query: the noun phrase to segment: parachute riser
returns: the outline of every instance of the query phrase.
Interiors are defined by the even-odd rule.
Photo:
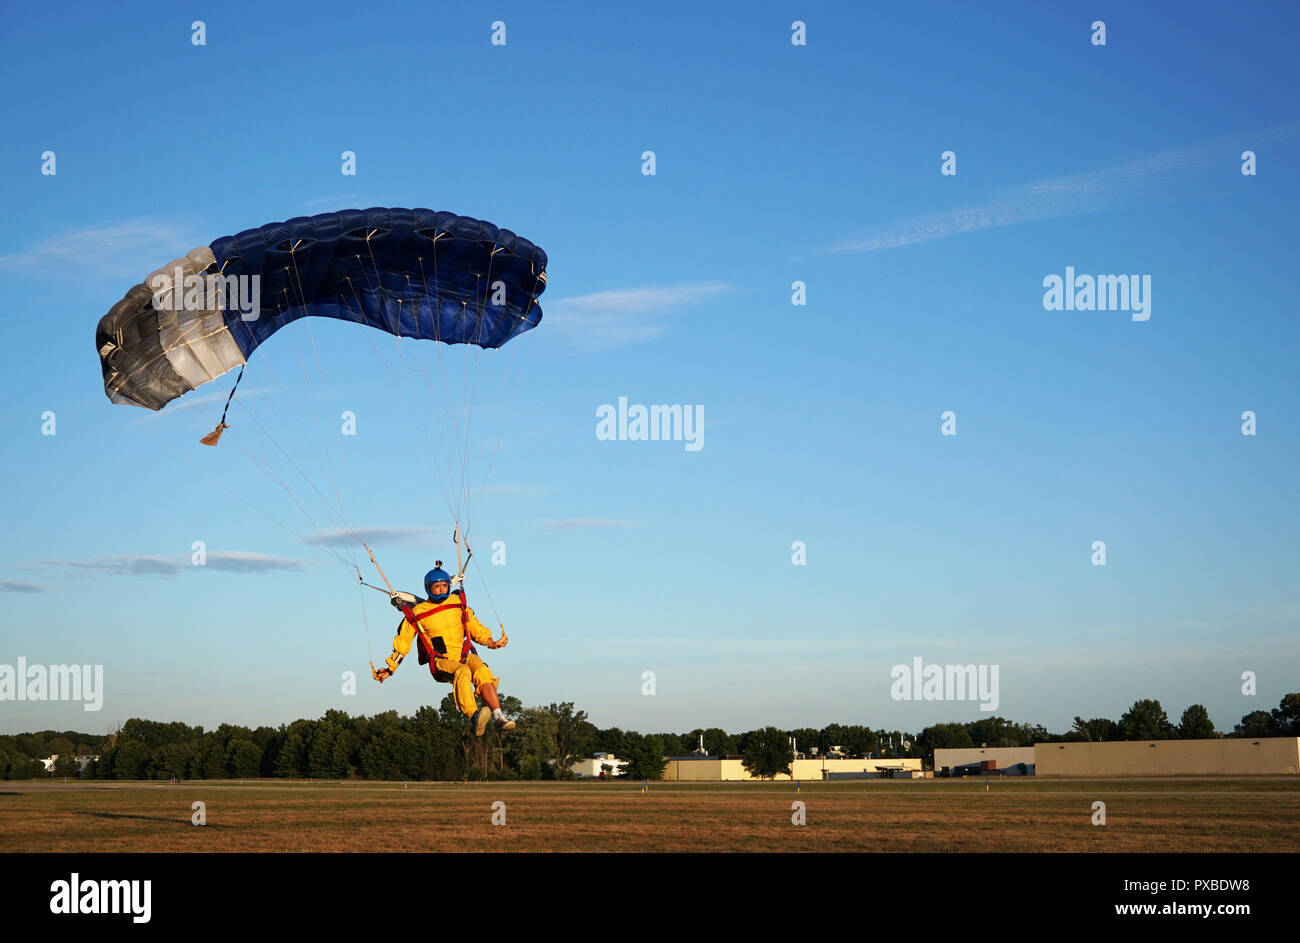
[[[458,585],[463,585],[466,567],[472,558],[473,554],[472,548],[469,547],[467,539],[464,541],[467,554],[462,563],[461,554],[461,536],[459,532],[459,525],[457,524],[453,534],[453,542],[456,544],[458,561],[457,566],[458,571],[451,581],[451,588],[455,588]]]

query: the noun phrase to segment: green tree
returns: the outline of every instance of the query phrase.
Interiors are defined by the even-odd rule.
[[[1175,729],[1157,699],[1145,699],[1135,702],[1119,721],[1119,731],[1122,739],[1131,741],[1140,740],[1161,740],[1174,738]]]
[[[741,749],[740,743],[737,737],[729,735],[722,728],[708,728],[703,731],[706,750],[710,756],[717,756],[722,757],[737,754]]]
[[[841,740],[831,740],[831,742],[840,744],[850,756],[860,756],[878,752],[877,739],[871,730],[863,725],[849,725],[844,727],[840,733]]]
[[[545,710],[555,718],[555,755],[557,776],[563,779],[572,776],[569,767],[573,759],[588,751],[597,729],[589,723],[585,711],[575,711],[573,702],[551,703]]]
[[[410,733],[399,729],[389,728],[382,733],[379,738],[362,749],[363,763],[367,777],[373,779],[400,780],[418,778],[420,766],[420,754],[418,742]]]
[[[327,720],[317,724],[307,752],[308,775],[313,778],[326,778],[330,776],[333,765],[333,750],[337,734],[335,726]]]
[[[203,737],[200,746],[202,777],[208,779],[221,779],[229,775],[229,755],[221,737],[215,734],[208,734]]]
[[[977,745],[973,741],[968,729],[968,725],[956,723],[945,723],[925,728],[913,743],[912,753],[923,760],[930,768],[934,768],[934,749],[967,748]]]
[[[1106,718],[1094,718],[1086,721],[1076,715],[1073,725],[1073,730],[1079,734],[1081,739],[1092,742],[1101,742],[1120,739],[1118,724]]]
[[[303,735],[296,730],[289,734],[279,752],[276,762],[276,776],[287,778],[295,778],[301,775],[305,759],[306,743]]]
[[[1202,705],[1194,704],[1185,709],[1182,715],[1178,730],[1179,737],[1183,739],[1211,739],[1219,736],[1209,716],[1206,708]]]
[[[1242,717],[1241,723],[1234,725],[1233,736],[1254,738],[1275,736],[1274,717],[1267,711],[1260,710],[1252,712]]]
[[[793,755],[789,742],[788,736],[784,731],[769,726],[752,734],[747,740],[742,762],[745,769],[753,776],[770,780],[780,773],[791,774]]]
[[[689,754],[691,749],[685,749],[680,737],[672,733],[661,733],[655,735],[659,736],[663,743],[665,754],[669,756],[677,756]]]
[[[146,778],[150,761],[150,754],[148,748],[138,740],[130,739],[121,739],[118,744],[114,760],[114,770],[115,778],[121,780],[140,780]]]
[[[232,775],[241,778],[257,778],[260,774],[262,751],[253,741],[246,739],[232,740],[230,750]]]
[[[523,778],[535,778],[528,774],[535,762],[538,778],[548,774],[553,776],[554,772],[549,763],[556,755],[555,735],[559,724],[558,719],[551,712],[538,708],[524,708],[517,719],[517,727],[512,738],[512,757]]]
[[[1279,736],[1300,736],[1300,693],[1289,693],[1283,697],[1277,709],[1272,712],[1273,726]]]
[[[590,751],[610,753],[621,758],[625,752],[625,733],[619,727],[598,729],[592,739]]]
[[[989,717],[970,722],[964,725],[974,746],[986,744],[991,748],[1016,747],[1021,745],[1022,734],[1019,726],[1002,717]],[[924,730],[921,737],[924,738]]]
[[[332,746],[327,775],[333,778],[349,778],[352,774],[352,764],[351,760],[355,747],[355,737],[349,730],[340,730]],[[432,776],[427,778],[436,778]]]
[[[619,758],[628,761],[623,768],[623,776],[637,780],[660,780],[667,764],[662,741],[658,736],[645,736],[635,733],[628,733],[624,756]]]
[[[184,779],[191,776],[190,768],[195,754],[195,743],[190,741],[179,741],[169,743],[161,747],[155,757],[158,773],[166,778]]]

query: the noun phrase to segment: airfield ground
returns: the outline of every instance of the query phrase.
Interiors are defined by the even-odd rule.
[[[0,851],[39,852],[457,851],[1088,852],[1300,852],[1300,776],[1278,778],[991,780],[927,781],[814,782],[797,787],[791,783],[651,783],[644,793],[639,784],[617,781],[452,783],[292,782],[281,780],[160,782],[0,782]],[[191,825],[194,802],[203,802],[207,826]],[[796,800],[806,805],[806,825],[791,824]],[[1094,802],[1105,802],[1106,825],[1093,825]],[[496,802],[504,803],[504,825],[491,824]]]

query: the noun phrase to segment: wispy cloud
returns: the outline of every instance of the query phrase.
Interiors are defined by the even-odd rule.
[[[87,573],[120,576],[174,576],[189,564],[187,558],[174,558],[146,555],[122,555],[88,560],[45,559],[23,567],[35,569],[59,569],[69,574],[80,576]]]
[[[304,542],[311,545],[324,546],[346,543],[358,544],[363,543],[379,546],[413,546],[427,544],[434,532],[432,528],[423,526],[381,526],[368,528],[336,529],[322,532],[316,536],[305,538]]]
[[[997,191],[984,203],[952,210],[918,215],[874,226],[823,250],[824,253],[867,252],[928,242],[962,233],[1110,210],[1133,203],[1141,191],[1162,180],[1173,180],[1177,172],[1226,164],[1237,159],[1242,149],[1294,136],[1300,125],[1290,124],[1265,131],[1227,135],[1194,146],[1160,152],[1111,168],[1037,181]]]
[[[34,593],[39,594],[53,591],[47,587],[36,584],[24,582],[4,580],[0,580],[0,592],[8,592],[29,594]]]
[[[188,555],[173,557],[149,555],[121,555],[81,560],[55,559],[37,561],[21,568],[28,569],[58,570],[70,576],[81,577],[86,575],[174,577],[180,573],[204,568],[195,566]],[[306,570],[309,564],[305,561],[250,552],[224,550],[206,553],[206,568],[228,572],[252,573]]]
[[[587,349],[603,349],[650,340],[663,335],[669,328],[666,316],[677,310],[707,301],[733,290],[735,286],[719,282],[708,282],[618,289],[553,300],[547,303],[545,316],[552,330],[566,335],[573,345]]]
[[[145,218],[136,218],[109,225],[74,230],[44,239],[23,250],[0,256],[0,271],[17,274],[45,275],[55,271],[93,269],[102,274],[138,282],[157,267],[203,243],[182,227],[174,223]]]
[[[277,557],[258,553],[239,551],[216,551],[207,553],[206,566],[211,569],[229,572],[258,573],[286,571],[302,571],[307,569],[309,565],[307,561],[291,558]]]
[[[568,531],[584,529],[620,527],[634,527],[641,526],[640,522],[608,519],[568,519],[546,522],[542,522],[542,529],[549,531]]]

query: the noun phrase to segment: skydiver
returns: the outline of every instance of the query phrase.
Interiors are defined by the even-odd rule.
[[[442,569],[442,561],[436,561],[435,568],[424,576],[428,601],[419,601],[409,594],[392,592],[389,602],[405,616],[393,641],[393,652],[375,676],[381,683],[393,674],[410,649],[413,640],[418,640],[420,664],[428,663],[435,680],[453,685],[453,697],[460,711],[474,720],[476,736],[482,736],[491,720],[502,731],[513,730],[516,724],[502,713],[496,689],[497,679],[475,652],[472,641],[494,650],[505,647],[509,641],[503,629],[501,640],[494,640],[491,630],[481,624],[464,600],[463,590],[450,591],[450,575]],[[482,697],[488,706],[478,708],[475,693]]]

